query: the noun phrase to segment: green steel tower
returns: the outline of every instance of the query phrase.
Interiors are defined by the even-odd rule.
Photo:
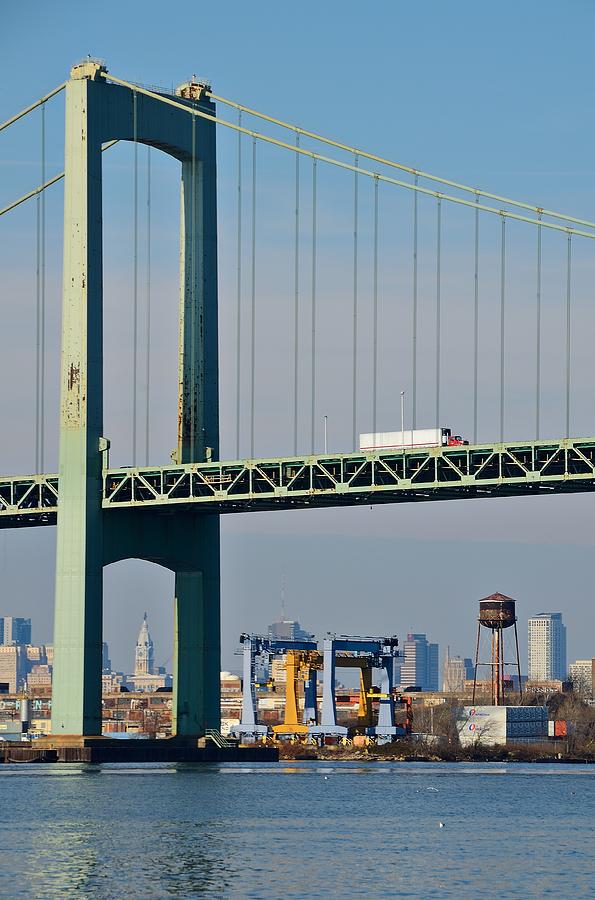
[[[173,734],[194,736],[219,726],[220,619],[219,516],[180,509],[162,515],[157,509],[130,508],[123,514],[102,508],[103,473],[109,448],[103,429],[102,145],[113,140],[135,141],[157,148],[181,161],[179,388],[177,463],[190,463],[219,458],[216,160],[215,122],[192,114],[194,109],[215,116],[215,107],[205,94],[205,86],[194,82],[179,87],[175,103],[187,106],[189,112],[108,80],[106,67],[90,60],[73,67],[66,89],[64,244],[60,430],[60,503],[58,512],[52,736],[92,736],[101,734],[102,590],[103,567],[121,559],[138,558],[157,563],[175,572]]]

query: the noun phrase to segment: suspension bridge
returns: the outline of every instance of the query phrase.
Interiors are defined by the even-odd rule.
[[[573,437],[575,422],[591,424],[589,308],[595,223],[428,173],[307,130],[218,95],[196,78],[173,90],[150,88],[117,77],[90,58],[72,69],[69,80],[0,125],[1,132],[29,116],[41,115],[41,183],[3,206],[0,218],[34,200],[36,212],[34,446],[35,474],[0,477],[0,529],[57,525],[57,545],[52,729],[57,737],[101,734],[102,570],[110,563],[131,557],[153,561],[175,572],[173,730],[192,737],[219,726],[219,515],[252,511],[578,492],[595,489],[595,437]],[[110,465],[111,444],[104,432],[102,201],[102,156],[121,141],[133,144],[133,280],[131,294],[131,444],[126,467]],[[151,465],[151,397],[154,390],[151,273],[151,155],[160,150],[181,165],[180,279],[177,446],[168,465]],[[47,474],[47,330],[45,193],[63,180],[64,210],[58,472]],[[394,396],[406,385],[411,426],[457,416],[456,430],[468,429],[469,445],[360,450],[358,431],[394,425]],[[64,170],[46,178],[46,106],[63,91],[66,97]],[[232,199],[225,227],[226,265],[218,261],[217,139],[235,140],[235,176],[230,152],[223,182]],[[146,286],[144,311],[139,266],[139,146],[147,145]],[[275,343],[281,314],[283,367],[258,380],[265,344]],[[321,413],[337,404],[332,424],[342,449],[333,451],[319,440]],[[285,254],[268,253],[264,266],[258,252],[259,229],[267,227]],[[266,288],[267,270],[283,270],[282,287]],[[263,151],[293,162],[290,176],[270,156],[258,167]],[[491,438],[480,441],[480,419],[488,407]],[[324,173],[336,178],[329,203],[323,204]],[[258,454],[262,433],[278,454]],[[266,200],[262,172],[278,182]],[[225,334],[218,329],[224,302],[229,306]],[[449,263],[449,227],[459,242]],[[288,214],[281,224],[278,193],[283,193]],[[341,204],[340,225],[331,220],[334,202]],[[572,329],[576,308],[582,329]],[[226,435],[221,441],[220,402]]]

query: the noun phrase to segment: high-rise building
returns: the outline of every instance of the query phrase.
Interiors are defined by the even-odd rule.
[[[111,661],[109,657],[109,650],[107,642],[102,642],[102,674],[109,674],[111,671]]]
[[[574,691],[586,699],[595,699],[595,658],[578,660],[569,666],[569,679],[573,686]]]
[[[48,693],[51,692],[52,680],[52,667],[46,664],[33,664],[26,678],[26,687],[28,691],[44,692]]]
[[[443,679],[442,690],[445,692],[456,693],[464,691],[465,687],[465,682],[474,678],[474,667],[471,658],[451,657],[448,654],[444,661],[443,670]]]
[[[10,693],[15,693],[23,688],[26,676],[29,668],[26,653],[23,647],[15,644],[0,646],[0,685],[5,686],[2,688]]]
[[[31,643],[31,619],[21,618],[10,616],[0,617],[0,644],[9,646],[12,645],[25,645]]]
[[[282,618],[281,621],[275,622],[268,626],[268,636],[270,640],[293,640],[304,641],[312,639],[311,633],[305,631],[301,627],[298,621]]]
[[[409,633],[403,647],[403,662],[401,668],[401,687],[418,687],[422,690],[437,691],[439,678],[439,645],[428,641],[425,633]]]
[[[135,661],[134,676],[150,675],[154,674],[154,646],[148,628],[147,617],[147,613],[145,612],[142,624],[140,629],[135,651]]]
[[[528,680],[534,682],[542,682],[558,680],[563,681],[567,678],[566,657],[566,628],[563,623],[561,613],[542,613],[530,618],[528,622]]]

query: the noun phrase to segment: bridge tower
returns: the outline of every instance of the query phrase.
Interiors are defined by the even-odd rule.
[[[188,106],[188,112],[108,80],[106,67],[90,60],[73,67],[66,89],[64,240],[59,476],[60,500],[58,509],[52,736],[101,735],[102,567],[126,558],[148,559],[175,572],[173,734],[193,736],[219,726],[220,631],[219,516],[182,510],[164,515],[132,507],[115,515],[102,507],[102,473],[109,445],[103,427],[102,144],[115,140],[137,141],[158,148],[181,162],[179,391],[177,461],[187,463],[219,458],[216,161],[216,125],[192,113],[193,108],[214,116],[215,106],[205,95],[204,85],[191,83],[178,88],[176,102]]]

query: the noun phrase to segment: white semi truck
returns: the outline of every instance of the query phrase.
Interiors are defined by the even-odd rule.
[[[421,448],[428,447],[468,445],[468,441],[463,439],[460,435],[452,435],[451,429],[444,427],[386,432],[366,433],[360,434],[360,451],[366,451]]]

